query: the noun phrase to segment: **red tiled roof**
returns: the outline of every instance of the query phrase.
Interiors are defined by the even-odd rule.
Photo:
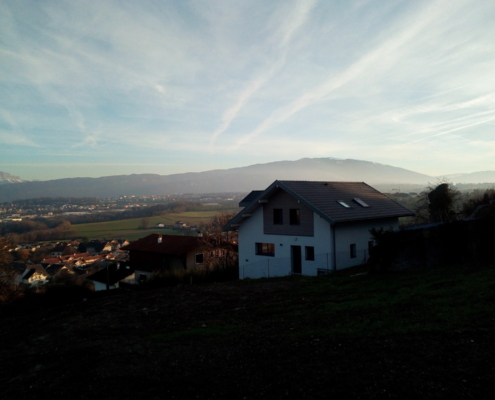
[[[42,260],[43,263],[56,264],[60,263],[62,259],[55,257],[52,258],[47,258]]]

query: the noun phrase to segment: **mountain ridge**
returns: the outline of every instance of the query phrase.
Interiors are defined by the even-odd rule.
[[[153,174],[137,174],[108,176],[97,178],[82,177],[40,181],[25,181],[14,183],[7,183],[0,186],[0,202],[31,198],[68,196],[75,197],[114,197],[124,195],[170,195],[180,193],[194,193],[247,192],[257,189],[264,189],[276,179],[283,180],[362,181],[376,187],[399,185],[413,185],[424,186],[439,179],[438,177],[422,174],[402,168],[363,160],[326,158],[303,158],[295,161],[280,161],[233,168],[165,175]],[[455,175],[455,181],[461,183],[463,176],[471,181],[482,177],[490,180],[484,182],[495,182],[495,171],[482,171],[478,173]]]

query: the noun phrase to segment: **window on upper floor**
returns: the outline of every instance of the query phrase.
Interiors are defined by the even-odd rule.
[[[346,208],[350,208],[350,207],[347,203],[342,200],[337,200],[337,202],[341,205]]]
[[[360,205],[361,206],[365,208],[370,207],[368,204],[359,198],[353,198],[353,201]]]
[[[283,209],[273,209],[273,224],[278,225],[283,225]]]
[[[290,225],[300,225],[300,209],[290,209],[289,218],[290,216]]]
[[[195,254],[195,263],[198,264],[203,264],[204,260],[204,254],[202,253],[197,253],[199,254]]]

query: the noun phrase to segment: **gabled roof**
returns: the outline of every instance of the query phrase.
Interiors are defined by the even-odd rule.
[[[34,264],[25,270],[24,275],[23,273],[22,279],[27,280],[36,273],[46,277],[48,274],[41,264]]]
[[[331,224],[373,219],[412,216],[414,213],[370,186],[363,182],[334,182],[312,181],[277,181],[263,191],[255,191],[250,194],[257,193],[246,207],[225,225],[224,230],[231,230],[236,228],[244,219],[249,217],[253,211],[268,201],[270,197],[280,190],[284,191]]]
[[[122,266],[110,265],[108,269],[104,268],[86,277],[88,278],[86,279],[102,283],[106,283],[108,278],[109,285],[113,285],[121,280],[126,278],[134,273],[134,270],[127,267],[123,265]]]
[[[185,254],[201,246],[201,238],[193,236],[165,235],[151,234],[132,243],[122,248],[123,250],[136,251],[178,255]],[[158,241],[161,236],[161,242]]]
[[[262,193],[265,192],[262,190],[253,190],[243,199],[240,201],[239,206],[240,207],[245,207],[249,205],[254,199]]]

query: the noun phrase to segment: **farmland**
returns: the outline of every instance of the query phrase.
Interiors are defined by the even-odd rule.
[[[181,221],[189,225],[200,225],[209,221],[212,216],[218,214],[218,211],[188,211],[190,212],[171,213],[160,216],[149,217],[149,228],[139,228],[142,224],[143,218],[139,218],[123,220],[72,225],[72,227],[80,237],[86,237],[91,240],[94,239],[123,239],[134,240],[152,233],[171,234],[182,234],[177,230],[157,228],[155,224],[162,223],[165,225],[172,225],[177,221]]]

